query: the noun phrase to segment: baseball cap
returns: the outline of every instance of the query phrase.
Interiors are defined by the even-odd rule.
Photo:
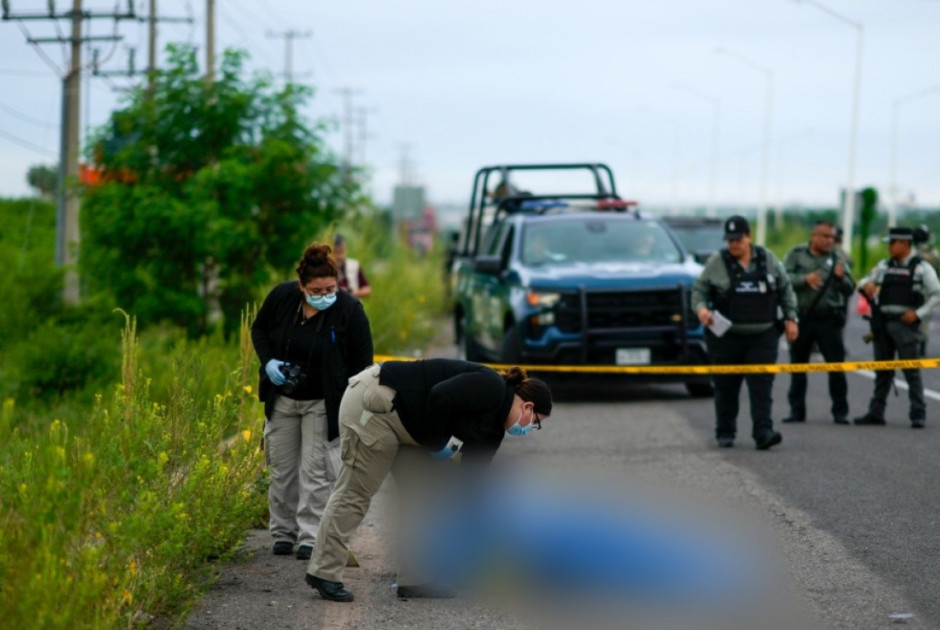
[[[884,242],[889,242],[897,240],[913,240],[913,229],[909,227],[896,226],[889,229],[889,234],[881,240]]]
[[[735,215],[726,220],[724,224],[724,240],[736,240],[750,234],[750,227],[748,221],[743,216]]]

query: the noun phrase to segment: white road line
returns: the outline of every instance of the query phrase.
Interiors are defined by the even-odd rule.
[[[940,401],[940,392],[924,388],[924,396],[933,400]],[[859,370],[854,372],[854,373],[873,380],[875,377],[875,372],[868,370]],[[908,390],[908,385],[902,378],[895,378],[894,385],[899,389]]]
[[[924,388],[924,397],[934,400],[940,401],[940,392]],[[874,380],[876,372],[868,370],[859,370],[852,373]],[[899,389],[908,390],[908,386],[906,382],[903,378],[895,378],[894,385]],[[781,352],[785,351],[789,352],[789,347],[785,341],[781,341],[780,348]],[[810,361],[822,360],[822,357],[816,353],[812,353]]]

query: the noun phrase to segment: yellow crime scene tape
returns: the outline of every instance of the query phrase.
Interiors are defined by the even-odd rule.
[[[727,365],[623,366],[596,365],[588,366],[572,366],[482,363],[495,369],[504,369],[517,365],[531,372],[551,372],[605,374],[677,375],[686,374],[698,375],[729,374],[834,372],[851,372],[863,370],[885,370],[933,368],[940,368],[940,358],[927,358],[914,360],[862,361],[835,363],[767,364]],[[375,362],[396,360],[411,361],[416,357],[385,355],[375,355]]]

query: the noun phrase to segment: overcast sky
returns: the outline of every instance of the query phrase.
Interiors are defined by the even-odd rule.
[[[317,88],[308,115],[343,120],[343,88],[353,89],[352,107],[365,112],[367,141],[360,143],[361,126],[353,129],[355,163],[364,159],[372,174],[371,189],[378,202],[387,202],[404,169],[425,188],[431,203],[467,203],[475,170],[484,165],[515,162],[604,161],[613,168],[621,195],[654,207],[707,203],[713,185],[718,203],[755,204],[760,200],[766,86],[772,76],[773,92],[766,198],[768,203],[838,204],[838,190],[848,182],[856,50],[860,30],[826,12],[815,3],[786,0],[451,0],[354,0],[323,2],[304,0],[216,0],[217,49],[240,46],[251,54],[251,67],[284,73],[285,39],[269,36],[292,29],[311,34],[292,43],[295,79]],[[854,183],[859,187],[875,186],[886,200],[891,180],[892,110],[898,109],[896,177],[900,197],[923,206],[940,207],[940,0],[823,0],[823,6],[864,28]],[[0,31],[0,196],[29,195],[25,174],[30,165],[57,160],[61,89],[59,75],[25,37],[55,35],[53,21],[2,21]],[[171,41],[205,44],[205,1],[158,0],[160,16],[193,16],[193,24],[160,24],[160,47]],[[96,126],[105,122],[128,79],[91,77],[83,92],[82,124]],[[126,68],[126,48],[136,46],[138,68],[146,61],[146,25],[125,21],[117,30],[125,36],[105,65],[111,71]],[[12,14],[44,12],[46,1],[10,0]],[[63,46],[44,43],[40,50],[60,68],[65,66]],[[111,34],[113,23],[95,19],[91,34]],[[342,129],[327,137],[338,154],[345,150]],[[715,110],[720,112],[717,159],[712,160]],[[85,9],[108,11],[108,3],[85,0]],[[57,0],[57,9],[67,11],[71,0]],[[145,15],[148,2],[136,1],[139,13]],[[99,42],[104,58],[112,44]]]

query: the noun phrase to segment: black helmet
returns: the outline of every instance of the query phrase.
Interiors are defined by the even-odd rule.
[[[927,243],[930,239],[930,230],[928,226],[924,224],[922,224],[913,230],[913,240],[914,244],[920,244]]]

